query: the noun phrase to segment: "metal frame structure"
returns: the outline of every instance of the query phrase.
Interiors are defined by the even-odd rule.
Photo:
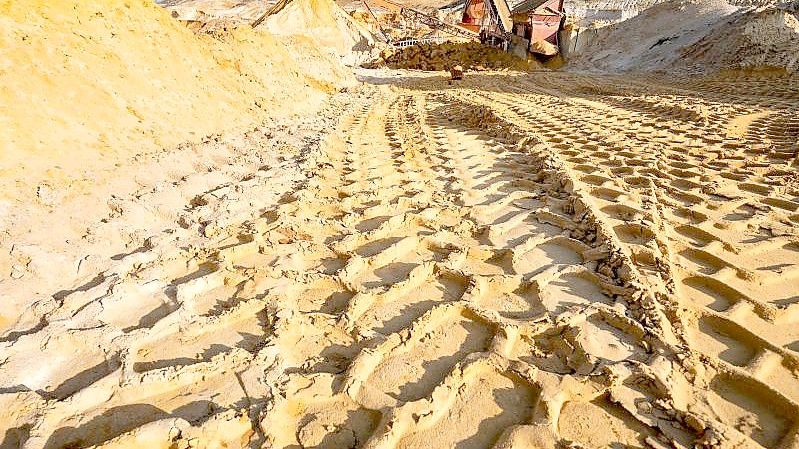
[[[481,18],[479,24],[481,41],[494,45],[503,44],[510,41],[512,34],[513,27],[509,9],[506,0],[481,0],[485,7],[485,15]],[[472,0],[467,0],[464,10],[464,24],[466,19],[466,15],[470,5],[472,4]],[[505,7],[505,11],[500,11],[500,4]]]
[[[401,14],[404,17],[415,22],[423,24],[431,28],[442,31],[455,36],[470,39],[474,39],[478,36],[473,32],[464,28],[449,24],[419,11],[409,8],[402,8]]]
[[[444,42],[448,39],[444,37],[430,37],[432,38],[409,39],[403,39],[392,44],[396,48],[404,48],[424,44],[439,44]]]
[[[533,43],[539,41],[545,41],[555,45],[559,46],[558,34],[562,26],[565,15],[563,11],[563,0],[526,0],[515,7],[512,11],[512,17],[514,21],[514,28],[521,26],[525,31],[523,37],[529,40],[529,50],[534,53],[539,53],[531,47]],[[549,56],[553,56],[550,54],[540,53]]]
[[[450,24],[414,9],[389,0],[362,0],[366,8],[373,16],[377,20],[370,6],[370,2],[374,6],[382,7],[398,14],[407,20],[419,24],[426,25],[432,29],[444,32],[453,36],[473,40],[477,40],[479,36],[472,31],[465,28]],[[385,38],[388,40],[388,36],[383,33]],[[379,27],[379,21],[377,21]]]

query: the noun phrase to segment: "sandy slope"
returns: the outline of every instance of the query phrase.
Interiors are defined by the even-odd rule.
[[[5,66],[2,75],[3,94],[0,99],[5,121],[2,157],[3,166],[26,169],[28,177],[36,177],[49,168],[52,179],[60,173],[52,164],[54,157],[64,172],[89,160],[172,145],[238,125],[246,126],[238,115],[245,114],[250,124],[270,114],[286,113],[294,109],[298,98],[320,99],[322,95],[310,89],[301,95],[302,89],[286,90],[288,86],[301,86],[307,81],[284,47],[269,35],[240,31],[230,36],[226,42],[195,36],[161,9],[143,1],[98,3],[83,1],[71,6],[57,2],[3,2],[2,45]],[[204,101],[194,101],[199,92]],[[268,52],[269,58],[255,57]]]
[[[271,5],[266,2],[261,0],[156,0],[156,3],[168,9],[173,16],[177,16],[181,20],[193,20],[202,21],[212,19],[226,19],[236,22],[250,23],[260,17]]]
[[[351,66],[364,59],[374,44],[374,37],[365,27],[357,22],[339,6],[331,0],[295,0],[288,3],[283,9],[267,18],[263,26],[272,33],[279,36],[295,36],[300,35],[315,41],[319,47],[327,49]]]
[[[16,145],[4,156],[31,164],[57,163],[85,177],[93,195],[71,200],[54,172],[36,191],[45,208],[30,207],[21,196],[5,234],[0,319],[0,448],[429,448],[607,448],[798,449],[799,438],[799,79],[783,70],[724,73],[711,77],[550,73],[469,73],[463,82],[451,82],[440,74],[364,70],[365,83],[333,93],[344,73],[334,60],[317,55],[318,40],[294,33],[283,42],[309,53],[291,55],[271,36],[241,31],[220,42],[189,34],[161,12],[135,2],[98,12],[90,4],[21,7],[1,2],[7,24],[3,49],[19,66],[1,73],[9,82],[3,111]],[[297,0],[278,23],[293,30],[302,23],[347,53],[359,35],[337,25],[336,10],[320,0]],[[714,29],[690,53],[701,63],[704,51],[721,62],[733,52],[755,62],[764,53],[742,37],[760,36],[763,27],[737,22]],[[64,58],[47,66],[14,42],[26,38]],[[164,141],[232,124],[242,128],[165,148]],[[149,50],[148,20],[169,39],[160,51]],[[658,34],[642,28],[636,54],[657,65],[642,39]],[[90,139],[99,130],[117,133],[119,147]],[[126,104],[141,115],[133,126],[119,116]],[[794,26],[787,16],[762,15],[762,22]],[[792,34],[779,31],[778,49],[792,49]],[[57,93],[90,89],[71,103]],[[4,178],[33,186],[15,168]],[[674,11],[660,8],[649,13],[665,21]]]
[[[719,21],[736,11],[737,8],[722,0],[673,0],[653,6],[631,19],[599,29],[597,38],[570,63],[576,68],[595,68],[607,71],[647,71],[668,67],[680,57],[680,49],[697,42]]]
[[[196,199],[198,236],[165,236],[116,259],[83,286],[67,286],[51,300],[38,303],[2,344],[2,415],[7,448],[25,439],[24,447],[329,447],[399,448],[446,447],[620,447],[795,448],[799,443],[798,243],[796,234],[799,188],[796,183],[796,78],[663,79],[559,74],[471,74],[459,85],[434,76],[376,73],[373,83],[334,98],[323,111],[330,132],[302,153],[307,179],[262,213],[242,206],[242,195],[268,180],[268,174],[245,179]],[[218,214],[206,207],[239,210],[238,214]]]
[[[678,70],[705,73],[727,69],[778,68],[794,74],[799,68],[799,19],[796,12],[772,5],[756,8],[742,8],[734,5],[741,3],[722,0],[670,0],[650,7],[633,18],[595,30],[596,36],[568,62],[571,70],[586,70],[608,72],[632,71],[641,72]]]
[[[233,170],[258,169],[257,145],[247,149],[243,134],[271,117],[315,113],[329,93],[355,81],[350,73],[314,45],[304,41],[291,42],[292,47],[302,49],[301,57],[292,56],[285,44],[264,31],[241,30],[215,36],[196,36],[159,7],[140,0],[125,2],[0,2],[0,52],[4,64],[0,72],[0,135],[0,300],[5,305],[0,316],[0,330],[39,297],[52,295],[54,286],[81,279],[92,261],[139,248],[146,239],[176,220],[182,205],[211,185],[187,182],[198,171],[211,172],[242,164]],[[232,131],[224,140],[215,134]]]
[[[795,11],[769,8],[741,12],[718,24],[698,42],[682,50],[680,65],[691,67],[697,70],[730,69],[747,69],[763,67],[780,68],[792,73],[799,71],[799,14]]]

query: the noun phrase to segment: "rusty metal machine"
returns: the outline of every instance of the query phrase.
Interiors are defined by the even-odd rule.
[[[478,33],[464,27],[447,23],[434,17],[417,10],[389,0],[362,0],[364,5],[378,25],[380,27],[380,22],[372,10],[372,6],[377,6],[398,14],[405,19],[414,23],[424,25],[434,30],[440,31],[456,37],[471,40],[477,40],[479,37]],[[381,28],[381,32],[388,40],[388,37]]]
[[[463,15],[460,26],[467,28],[479,34],[481,41],[491,45],[504,48],[511,38],[513,27],[513,23],[508,5],[505,0],[467,0],[465,6]]]

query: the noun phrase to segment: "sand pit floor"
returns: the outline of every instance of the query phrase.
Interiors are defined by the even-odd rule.
[[[337,104],[335,125],[300,162],[306,177],[261,213],[205,216],[198,238],[185,245],[165,237],[118,259],[82,285],[66,285],[27,312],[26,325],[11,325],[0,341],[0,435],[2,448],[125,447],[423,448],[618,447],[653,448],[799,448],[799,179],[798,174],[799,80],[769,75],[664,80],[653,76],[597,76],[562,73],[472,73],[454,85],[439,75],[369,71],[363,85]]]

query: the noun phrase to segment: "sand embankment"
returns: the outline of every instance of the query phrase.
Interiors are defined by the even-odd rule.
[[[332,0],[295,0],[290,2],[282,9],[266,19],[263,26],[272,33],[283,38],[295,39],[299,36],[306,40],[311,39],[319,46],[349,65],[353,65],[367,58],[375,42],[374,37],[370,31],[356,21]]]
[[[297,107],[297,99],[313,102],[323,97],[323,89],[306,88],[310,80],[293,61],[286,50],[271,36],[242,29],[220,40],[194,35],[162,10],[145,2],[80,2],[70,5],[57,2],[5,2],[2,32],[2,48],[5,65],[0,77],[3,90],[0,99],[6,136],[1,157],[7,171],[25,170],[27,179],[46,172],[52,180],[67,175],[70,168],[82,167],[87,160],[108,159],[116,155],[164,147],[234,126],[243,126],[265,116],[290,112]]]
[[[795,49],[799,43],[799,22],[795,12],[772,5],[757,8],[741,7],[723,0],[672,0],[654,6],[627,20],[594,30],[586,30],[595,34],[588,45],[577,50],[570,60],[570,69],[609,72],[685,71],[707,72],[731,69],[751,69],[774,68],[790,73],[795,72],[799,66]]]
[[[11,319],[38,294],[52,294],[47,278],[62,284],[75,276],[88,253],[121,250],[139,243],[132,230],[123,236],[92,235],[92,228],[120,216],[122,198],[154,189],[165,192],[193,172],[208,172],[242,148],[213,143],[207,136],[251,128],[264,120],[314,112],[331,93],[354,79],[336,60],[325,56],[312,44],[304,44],[302,58],[295,59],[287,45],[264,30],[241,29],[212,35],[196,35],[162,8],[144,0],[96,2],[81,0],[73,2],[0,2],[0,146],[0,298],[7,307],[0,322]],[[136,221],[142,229],[163,220],[173,220],[176,212],[157,212],[162,204],[138,202]],[[85,248],[89,240],[96,240],[91,251]],[[204,141],[213,145],[193,146]]]

